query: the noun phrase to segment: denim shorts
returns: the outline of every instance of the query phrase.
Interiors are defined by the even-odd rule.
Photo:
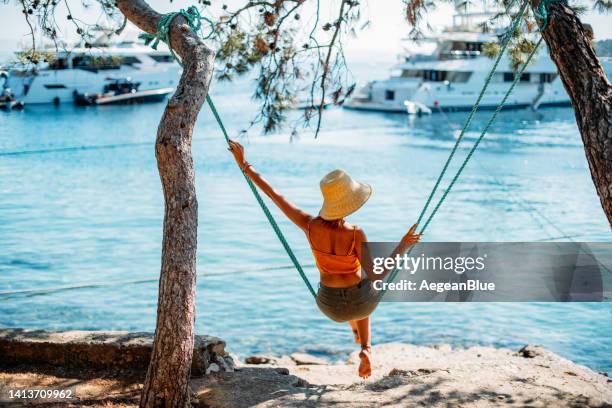
[[[376,308],[380,300],[381,292],[377,291],[373,288],[372,282],[368,279],[364,279],[357,285],[345,288],[334,288],[325,286],[320,283],[316,299],[317,306],[329,318],[337,322],[346,322],[350,320],[360,320],[370,315]]]

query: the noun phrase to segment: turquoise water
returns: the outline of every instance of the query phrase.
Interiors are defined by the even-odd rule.
[[[163,205],[154,155],[155,131],[163,106],[159,104],[121,107],[80,108],[28,107],[24,112],[0,113],[0,326],[58,329],[154,330]],[[259,352],[279,354],[302,350],[336,359],[353,349],[349,328],[327,321],[318,311],[303,283],[295,272],[237,170],[207,110],[202,111],[193,145],[197,177],[200,218],[199,222],[197,331],[226,339],[229,350],[241,356]],[[593,187],[571,108],[503,112],[424,237],[433,241],[506,241],[557,240],[610,241],[612,237]],[[288,132],[263,137],[255,130],[246,141],[248,159],[287,197],[314,214],[320,204],[318,179],[338,166],[374,186],[375,194],[363,210],[349,219],[363,227],[371,240],[397,240],[414,221],[453,143],[464,113],[409,119],[403,115],[358,112],[335,109],[326,112],[323,131],[317,141],[307,131],[290,144]],[[566,357],[600,371],[612,371],[612,306],[608,304],[416,304],[382,304],[373,316],[373,342],[405,341],[420,344],[449,343],[456,346],[483,345],[518,347],[526,343],[539,343]],[[234,134],[251,119],[253,110],[248,94],[229,87],[217,87],[214,98]],[[274,211],[313,282],[317,279],[305,237]],[[473,141],[488,115],[478,115],[466,140]]]

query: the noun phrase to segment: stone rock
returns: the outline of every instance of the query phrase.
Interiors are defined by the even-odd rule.
[[[542,355],[541,351],[539,346],[529,345],[527,345],[523,347],[518,351],[518,355],[525,358],[534,358],[538,356]]]
[[[235,364],[233,359],[232,357],[228,355],[224,356],[219,355],[215,355],[215,357],[211,360],[211,364],[212,362],[220,367],[220,371],[227,372],[234,372],[235,368]]]
[[[426,375],[431,374],[439,370],[434,369],[421,368],[414,370],[405,370],[394,368],[387,374],[387,377],[398,376],[408,377],[412,377]]]
[[[236,369],[236,362],[233,357],[228,355],[224,359],[225,362],[227,367],[229,368],[227,369],[232,371]]]
[[[207,375],[211,373],[215,373],[220,371],[220,367],[215,363],[211,363],[207,369],[206,372]]]
[[[289,369],[288,369],[284,367],[277,367],[279,368],[275,368],[275,371],[280,374],[283,375],[289,375],[290,373]]]
[[[261,355],[254,355],[246,358],[245,361],[246,364],[252,364],[256,365],[263,364],[276,364],[278,360],[277,358],[271,356]]]
[[[309,382],[301,378],[297,377],[294,383],[292,385],[299,388],[307,388],[310,386]]]
[[[377,393],[384,392],[388,390],[396,388],[402,384],[404,380],[403,379],[404,375],[393,375],[391,376],[387,376],[380,379],[368,385],[368,389]]]
[[[289,356],[297,365],[326,365],[328,364],[327,360],[305,353],[294,353]]]
[[[405,376],[409,375],[409,372],[407,370],[403,370],[395,368],[394,368],[386,375],[390,377],[393,376]]]
[[[61,366],[68,368],[119,369],[146,371],[150,358],[154,334],[144,332],[132,333],[121,331],[76,331],[50,332],[42,330],[0,329],[0,362],[7,366],[21,364]],[[194,340],[194,351],[191,372],[193,376],[204,375],[210,363],[226,359],[225,342],[216,337],[197,335]]]
[[[432,348],[443,352],[448,352],[452,351],[452,349],[451,345],[447,344],[434,344],[436,345],[432,345]]]

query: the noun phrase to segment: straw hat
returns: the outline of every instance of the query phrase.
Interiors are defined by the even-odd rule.
[[[319,216],[326,220],[333,220],[340,219],[353,213],[359,209],[370,197],[372,193],[372,187],[366,184],[360,183],[354,180],[343,170],[337,169],[324,176],[320,182],[320,187],[324,200]]]

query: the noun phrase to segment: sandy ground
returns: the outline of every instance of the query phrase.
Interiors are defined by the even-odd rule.
[[[363,381],[356,375],[357,363],[356,355],[352,355],[346,363],[324,364],[320,361],[309,361],[316,364],[298,364],[287,356],[267,364],[242,364],[233,372],[219,372],[192,379],[193,405],[204,407],[231,407],[336,406],[353,407],[372,406],[437,407],[488,407],[492,406],[545,407],[612,407],[612,379],[569,361],[543,349],[531,346],[525,351],[479,347],[453,350],[448,346],[424,347],[401,344],[386,344],[373,347],[374,373],[370,379]],[[143,374],[84,372],[69,372],[54,368],[38,368],[16,367],[0,371],[0,387],[11,388],[72,388],[78,398],[70,402],[43,400],[15,403],[9,405],[62,406],[136,406]],[[298,361],[305,359],[297,356]]]

